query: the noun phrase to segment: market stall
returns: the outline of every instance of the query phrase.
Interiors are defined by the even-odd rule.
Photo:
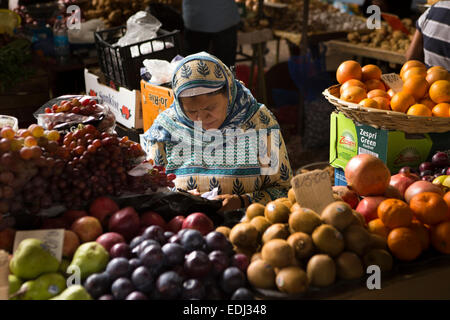
[[[274,300],[377,299],[450,299],[450,73],[445,68],[403,58],[411,37],[386,27],[373,33],[363,30],[366,21],[357,17],[340,25],[324,21],[347,18],[328,4],[318,1],[250,2],[244,7],[258,13],[254,30],[250,22],[238,35],[238,45],[253,45],[251,82],[255,65],[258,70],[258,91],[255,101],[227,67],[206,54],[187,62],[183,57],[180,30],[165,30],[162,23],[139,5],[125,6],[123,1],[90,1],[86,17],[103,19],[104,29],[92,31],[92,43],[99,65],[83,68],[84,92],[69,92],[51,97],[32,97],[35,107],[29,113],[32,124],[22,125],[24,115],[8,116],[0,104],[0,144],[0,298],[7,300]],[[173,165],[167,148],[154,150],[167,136],[166,123],[170,129],[186,124],[165,119],[155,131],[148,130],[164,110],[181,113],[179,88],[203,82],[215,88],[229,87],[245,110],[255,108],[243,127],[247,133],[259,126],[265,130],[279,127],[270,110],[254,102],[267,102],[264,78],[264,45],[275,37],[289,40],[305,54],[309,46],[324,41],[330,49],[402,65],[400,73],[383,74],[379,66],[347,59],[338,66],[333,87],[319,88],[324,100],[336,108],[330,117],[329,161],[291,169],[283,139],[273,138],[255,146],[259,173],[252,177],[253,167],[226,167],[234,173],[196,176],[210,162],[180,168]],[[276,174],[263,174],[263,155],[277,166]],[[226,186],[222,177],[232,177],[229,199],[216,198]],[[234,156],[248,159],[254,150],[245,144]],[[205,145],[194,145],[195,156],[205,155]],[[239,202],[237,209],[225,210],[232,197]],[[241,117],[226,95],[225,107]],[[280,157],[273,160],[272,148],[278,149]],[[179,135],[189,137],[189,129]],[[184,172],[192,169],[191,179]],[[32,78],[28,85],[40,82]],[[176,129],[168,132],[176,137]]]

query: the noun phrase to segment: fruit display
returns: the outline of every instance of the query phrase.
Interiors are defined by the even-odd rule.
[[[341,84],[340,89],[339,98],[345,101],[355,103],[367,108],[371,108],[394,111],[404,113],[411,116],[434,117],[450,117],[450,74],[445,68],[437,66],[431,67],[427,69],[422,62],[415,60],[409,60],[401,68],[400,75],[402,86],[401,91],[395,92],[384,83],[381,78],[381,71],[379,67],[371,64],[361,67],[359,63],[351,59],[340,64],[337,70],[336,75],[337,81]]]
[[[415,32],[415,28],[411,19],[406,18],[401,20],[405,28],[409,31],[409,35],[399,30],[394,30],[388,25],[384,25],[380,28],[369,32],[371,33],[354,31],[347,34],[347,40],[351,43],[373,48],[378,48],[391,51],[395,51],[401,53],[405,53],[409,46]]]
[[[97,129],[102,132],[111,132],[114,130],[115,122],[114,114],[110,111],[108,107],[98,104],[98,101],[91,97],[85,96],[63,96],[52,100],[41,108],[43,112],[41,113],[37,112],[38,124],[49,130],[68,131],[71,127],[78,126],[78,124],[94,124]],[[50,102],[55,102],[51,105],[50,107]]]
[[[236,251],[246,254],[251,262],[247,270],[247,276],[251,285],[262,294],[276,290],[289,295],[304,296],[313,288],[319,288],[331,286],[338,281],[344,281],[361,278],[367,265],[375,261],[383,266],[382,270],[387,273],[392,267],[392,258],[387,249],[386,241],[377,236],[370,233],[362,216],[358,213],[347,203],[341,200],[333,202],[327,206],[319,213],[307,208],[296,202],[295,195],[291,188],[287,198],[281,198],[271,202],[264,206],[260,204],[252,204],[247,208],[245,216],[241,222],[229,230],[229,238]]]
[[[43,228],[55,227],[59,218],[59,228],[64,228],[63,257],[61,262],[56,259],[40,239],[24,239],[12,256],[10,264],[10,299],[21,300],[122,300],[179,299],[215,299],[250,300],[254,298],[252,293],[247,287],[246,273],[249,262],[246,256],[235,252],[232,245],[224,234],[215,230],[212,221],[203,213],[195,212],[185,217],[178,216],[167,222],[154,211],[138,212],[132,207],[120,207],[110,198],[102,197],[93,201],[87,210],[68,210],[61,217],[46,219],[54,221],[43,224]],[[81,286],[70,285],[68,279],[75,269],[81,280]],[[11,247],[2,249],[11,251]]]
[[[35,214],[56,204],[60,204],[73,209],[81,207],[84,203],[103,195],[112,195],[117,196],[127,192],[143,193],[150,189],[155,190],[160,187],[173,186],[174,175],[166,175],[163,167],[153,166],[148,163],[149,169],[136,176],[129,175],[128,172],[141,162],[145,154],[140,145],[130,140],[126,136],[121,138],[114,134],[99,131],[92,125],[81,126],[77,129],[66,134],[62,135],[56,130],[46,130],[41,126],[32,123],[28,129],[20,129],[16,132],[10,127],[1,128],[0,153],[0,214],[13,214],[27,212]]]

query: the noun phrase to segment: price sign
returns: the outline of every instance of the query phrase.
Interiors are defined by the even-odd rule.
[[[305,173],[295,176],[291,181],[292,186],[298,203],[303,207],[311,209],[320,214],[327,205],[334,201],[329,173],[324,170],[315,170],[310,172]]]
[[[18,231],[16,232],[13,249],[13,252],[15,252],[21,241],[29,238],[40,239],[44,244],[50,253],[61,262],[62,256],[62,252],[64,240],[64,229],[46,229],[44,230]]]
[[[381,78],[386,85],[396,93],[400,92],[401,91],[403,86],[403,82],[399,75],[395,73],[391,73],[387,74],[383,74],[381,77]]]
[[[9,296],[9,283],[8,279],[9,271],[9,256],[7,252],[3,250],[0,250],[0,300],[8,300]]]

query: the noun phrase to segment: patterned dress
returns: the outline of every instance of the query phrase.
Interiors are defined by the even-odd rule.
[[[184,65],[182,60],[172,82],[175,95],[174,105],[160,114],[153,125],[144,135],[147,146],[147,157],[154,160],[156,164],[165,165],[167,174],[174,173],[177,177],[174,181],[176,188],[187,190],[198,189],[201,194],[218,187],[219,194],[233,194],[246,195],[250,202],[266,203],[281,197],[286,197],[292,176],[292,172],[285,145],[278,123],[267,107],[257,102],[240,82],[235,80],[230,71],[213,56],[196,55],[193,59],[190,55]],[[184,114],[177,98],[181,91],[176,89],[181,87],[185,89],[201,85],[220,86],[228,85],[229,100],[228,115],[223,125],[217,130],[204,130],[198,127]],[[215,71],[206,73],[206,69]]]

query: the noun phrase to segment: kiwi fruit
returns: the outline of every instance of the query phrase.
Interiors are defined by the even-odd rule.
[[[302,209],[301,205],[297,203],[295,203],[291,206],[290,211],[291,212],[292,212]]]
[[[335,260],[336,266],[337,276],[342,279],[347,280],[358,279],[362,277],[364,272],[363,268],[363,264],[359,256],[352,252],[345,251],[340,254]]]
[[[250,261],[251,262],[258,260],[262,260],[262,257],[260,252],[256,252],[258,253],[254,253],[251,258]]]
[[[366,248],[370,243],[370,233],[364,228],[358,225],[350,225],[346,230],[345,228],[344,234],[345,246],[348,251],[352,251],[361,256],[364,252]]]
[[[289,230],[287,224],[277,223],[268,227],[265,231],[262,236],[262,243],[264,244],[268,242],[273,239],[286,239],[290,236]]]
[[[370,236],[370,240],[368,245],[366,248],[367,251],[370,251],[372,249],[385,249],[385,251],[388,247],[387,244],[387,240],[383,237],[377,234],[370,233],[369,236]]]
[[[296,199],[295,192],[293,188],[290,188],[288,192],[288,198],[293,205],[297,202]]]
[[[334,260],[329,256],[325,254],[315,254],[308,262],[306,272],[311,285],[319,287],[325,287],[330,285],[334,283],[336,278],[336,268]]]
[[[339,255],[344,249],[345,245],[344,238],[340,232],[336,228],[331,225],[327,224],[322,224],[313,231],[312,235],[312,239],[315,246],[319,252],[324,253],[333,257]]]
[[[257,242],[259,234],[256,228],[250,223],[238,223],[231,229],[230,233],[229,238],[232,244],[238,247],[245,248],[253,248],[257,246]]]
[[[331,203],[324,208],[320,216],[323,221],[328,224],[332,225],[340,231],[342,231],[350,225],[354,220],[352,209],[348,204],[342,201],[337,201]]]
[[[230,234],[231,229],[228,227],[224,226],[220,226],[218,227],[217,227],[215,231],[219,232],[226,236],[228,239]]]
[[[362,214],[361,214],[355,210],[352,210],[353,215],[355,218],[353,224],[356,224],[361,226],[364,227],[366,226],[366,222],[365,219]]]
[[[295,257],[300,260],[302,259],[309,258],[314,252],[314,245],[311,236],[305,233],[301,232],[297,232],[292,234],[288,237],[287,241],[292,248],[294,249]]]
[[[266,205],[264,213],[265,216],[269,222],[274,223],[287,223],[289,218],[290,211],[288,207],[284,204],[280,202],[275,201],[271,201]]]
[[[290,266],[282,269],[277,273],[275,282],[277,287],[279,291],[289,294],[299,294],[305,292],[308,288],[309,283],[308,278],[306,273],[303,269],[294,266]]]
[[[266,229],[272,225],[264,216],[255,216],[250,222],[257,230],[261,236],[266,230]]]
[[[246,216],[250,221],[255,217],[260,216],[264,216],[264,214],[265,206],[259,203],[253,203],[249,205],[246,210]]]
[[[276,268],[281,268],[289,266],[292,262],[294,258],[294,251],[290,245],[288,244],[286,240],[278,239],[274,239],[264,244],[261,251],[262,259],[267,262],[272,266]]]
[[[393,264],[393,258],[391,254],[386,250],[382,249],[372,249],[367,253],[363,256],[363,260],[365,268],[366,268],[371,265],[376,265],[380,267],[381,272],[388,272],[392,270]]]
[[[311,234],[315,228],[322,224],[323,222],[318,214],[312,210],[306,208],[302,208],[299,210],[297,210],[291,213],[290,217],[288,222],[291,233],[299,232],[303,232],[309,234]]]
[[[247,269],[247,278],[250,284],[256,288],[267,289],[271,289],[275,288],[275,279],[276,275],[274,269],[270,264],[263,260],[259,259],[251,262]]]
[[[274,202],[278,202],[284,204],[289,210],[292,206],[292,205],[291,201],[288,198],[284,197],[285,198],[279,198],[275,200],[274,201]]]

